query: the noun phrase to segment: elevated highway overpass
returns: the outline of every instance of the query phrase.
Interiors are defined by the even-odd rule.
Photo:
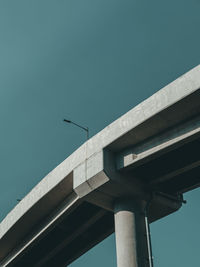
[[[146,218],[151,223],[176,211],[181,207],[183,200],[183,194],[199,186],[200,180],[200,65],[193,69],[165,87],[112,123],[85,143],[53,170],[26,196],[16,206],[5,218],[0,225],[0,266],[49,266],[66,266],[116,230],[117,255],[118,267],[152,267],[149,257],[150,248]]]

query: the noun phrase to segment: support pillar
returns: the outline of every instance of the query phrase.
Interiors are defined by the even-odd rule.
[[[148,244],[148,240],[145,221],[144,206],[144,202],[132,199],[118,199],[115,203],[114,209],[115,213],[115,230],[116,240],[117,262],[117,267],[150,267]]]

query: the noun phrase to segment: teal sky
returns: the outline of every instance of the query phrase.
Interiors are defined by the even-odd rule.
[[[199,32],[200,18],[200,0],[151,0],[4,0],[0,0],[0,120],[1,124],[0,139],[0,164],[1,168],[0,185],[0,221],[17,203],[16,199],[22,198],[50,171],[84,142],[85,138],[84,132],[61,121],[65,117],[89,127],[91,136],[149,96],[200,63],[200,36]],[[200,190],[198,189],[184,195],[187,202],[180,211],[151,225],[154,260],[156,267],[198,266],[199,262],[200,216],[199,210]],[[107,266],[116,267],[114,234],[106,240],[91,250],[71,265],[73,267]]]

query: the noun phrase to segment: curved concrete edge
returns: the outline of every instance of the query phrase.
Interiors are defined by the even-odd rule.
[[[0,266],[8,266],[8,264],[12,262],[12,260],[25,250],[28,246],[32,243],[50,227],[52,226],[55,221],[59,219],[62,215],[63,214],[77,203],[79,199],[79,198],[74,192],[70,194],[62,204],[61,206],[57,208],[54,212],[40,227],[35,233],[32,233],[28,236],[26,238],[19,246],[10,252],[4,260],[0,262]]]
[[[8,230],[27,212],[47,194],[54,188],[59,185],[59,183],[69,175],[77,165],[84,161],[86,157],[85,151],[86,144],[84,144],[73,153],[46,176],[24,197],[4,219],[0,224],[0,240]]]
[[[88,141],[87,148],[87,152],[88,158],[94,153],[108,146],[116,140],[127,133],[134,128],[147,120],[157,114],[166,109],[187,96],[200,89],[200,65],[199,65],[188,72],[166,86],[139,104],[116,120],[101,131]]]
[[[135,127],[178,101],[191,94],[200,88],[200,65],[197,66],[171,83],[131,110],[109,125],[85,143],[52,171],[39,183],[29,193],[5,218],[0,225],[0,239],[6,234],[8,230],[46,194],[60,183],[68,174],[74,170],[76,176],[84,165],[87,172],[89,169],[89,159],[87,164],[86,162],[90,157],[92,162],[95,157],[94,155],[112,143]],[[87,186],[88,192],[94,188],[100,186],[99,180],[96,185],[91,185],[94,178],[88,174],[84,177],[80,178],[73,178],[75,183],[74,190],[82,197],[81,187],[82,187],[81,179],[83,179],[84,186]],[[104,176],[104,182],[108,179]]]

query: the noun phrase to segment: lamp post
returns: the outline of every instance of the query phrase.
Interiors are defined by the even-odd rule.
[[[63,120],[64,122],[73,124],[74,125],[84,130],[85,132],[86,130],[87,141],[89,138],[89,128],[88,127],[84,127],[70,120],[64,119]]]

